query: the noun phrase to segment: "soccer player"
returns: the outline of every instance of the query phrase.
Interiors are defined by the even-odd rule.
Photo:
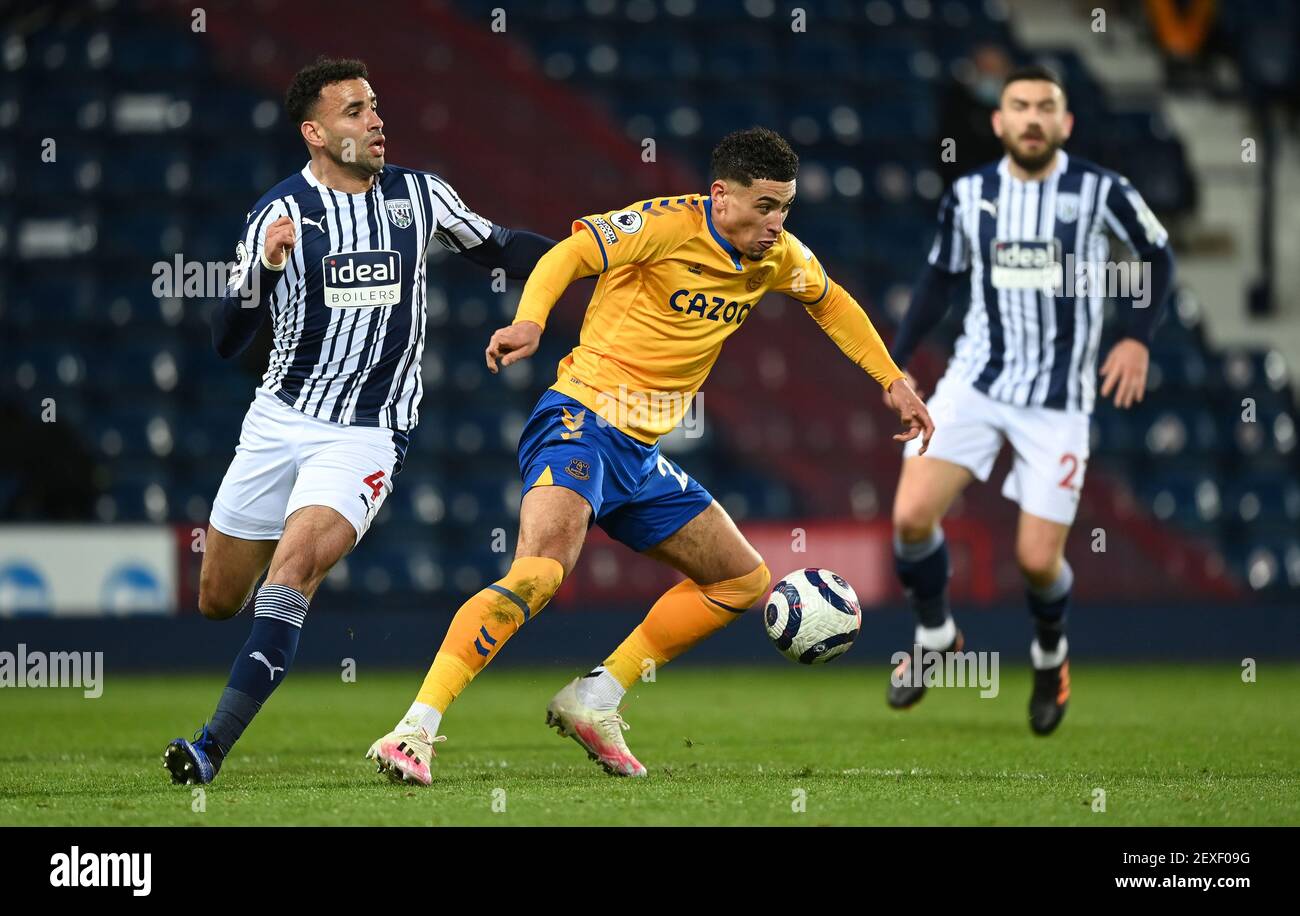
[[[243,424],[238,449],[214,501],[201,571],[199,605],[204,616],[220,621],[240,613],[263,571],[270,570],[256,595],[251,634],[239,653],[212,717],[194,740],[174,739],[163,754],[174,782],[209,783],[244,730],[290,669],[311,597],[331,567],[362,538],[393,485],[418,418],[426,309],[426,257],[433,240],[485,267],[502,267],[511,277],[524,278],[553,242],[538,235],[497,227],[467,208],[450,186],[435,174],[388,165],[383,122],[362,61],[321,58],[296,74],[287,92],[286,109],[311,153],[308,165],[267,192],[250,211],[236,250],[236,269],[213,317],[213,343],[227,359],[245,348],[269,313],[274,327],[274,345],[265,374]]]
[[[1164,229],[1126,178],[1063,151],[1074,122],[1059,78],[1044,67],[1026,67],[1008,74],[992,123],[1006,156],[959,178],[941,202],[938,233],[895,342],[895,355],[904,367],[923,336],[941,321],[953,289],[970,291],[963,332],[930,404],[940,424],[928,456],[907,445],[894,508],[896,570],[918,620],[914,654],[930,661],[913,671],[910,657],[894,670],[886,696],[891,707],[908,708],[923,698],[926,667],[964,644],[947,605],[949,564],[941,520],[957,495],[973,480],[986,481],[1004,441],[1011,443],[1015,460],[1001,492],[1021,506],[1015,548],[1036,630],[1030,652],[1035,681],[1028,714],[1033,732],[1049,735],[1063,719],[1070,692],[1066,616],[1073,576],[1063,551],[1078,502],[1089,452],[1089,416],[1094,406],[1102,314],[1102,278],[1118,276],[1105,263],[1109,229],[1150,268],[1146,283],[1133,283],[1129,305],[1122,309],[1122,334],[1101,367],[1101,394],[1125,409],[1143,398],[1148,368],[1148,343],[1173,279],[1173,259]]]
[[[640,625],[598,667],[559,690],[547,707],[547,722],[579,743],[609,774],[642,777],[646,770],[626,746],[618,705],[629,685],[646,671],[664,664],[732,622],[766,594],[771,576],[762,559],[707,490],[659,452],[658,440],[679,422],[729,336],[739,330],[767,292],[783,292],[797,298],[842,351],[887,390],[907,432],[894,436],[901,442],[921,438],[922,451],[933,429],[924,405],[903,378],[860,305],[828,277],[811,251],[782,227],[795,196],[798,159],[784,139],[767,129],[755,128],[730,134],[713,150],[710,193],[666,196],[573,221],[573,233],[542,258],[526,284],[513,324],[494,333],[485,354],[491,372],[534,354],[552,306],[578,277],[600,275],[583,321],[579,345],[559,363],[556,382],[538,403],[521,435],[518,454],[524,486],[516,558],[506,575],[465,602],[457,612],[413,705],[392,732],[375,742],[368,753],[389,776],[429,784],[433,747],[445,710],[524,623],[539,613],[575,566],[590,524],[599,524],[611,537],[677,570],[686,578],[659,598]]]

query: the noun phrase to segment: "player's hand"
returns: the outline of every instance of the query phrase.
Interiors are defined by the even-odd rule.
[[[283,216],[271,223],[267,230],[263,251],[265,259],[272,265],[283,266],[286,260],[296,243],[296,230],[291,217]]]
[[[498,372],[497,360],[503,368],[530,356],[538,349],[542,328],[533,321],[522,321],[497,330],[492,336],[485,352],[487,367],[494,374]]]
[[[1103,383],[1100,393],[1103,398],[1108,397],[1114,392],[1114,402],[1117,408],[1125,409],[1143,400],[1149,365],[1149,351],[1146,345],[1132,338],[1126,338],[1121,340],[1112,348],[1100,370]]]
[[[908,372],[904,370],[904,379],[917,397],[924,397],[924,390],[919,386],[912,375]],[[897,410],[889,390],[882,390],[882,400],[885,406],[893,410]]]
[[[904,377],[895,381],[888,390],[891,407],[898,412],[901,424],[907,428],[907,432],[894,435],[895,441],[906,442],[914,439],[919,435],[923,438],[919,454],[925,453],[935,428],[934,424],[922,399],[912,387],[908,378]]]

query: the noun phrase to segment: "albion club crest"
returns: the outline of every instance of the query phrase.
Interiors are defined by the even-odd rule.
[[[1066,223],[1072,223],[1078,218],[1080,200],[1078,193],[1062,193],[1057,195],[1056,208],[1056,217],[1059,222]]]
[[[411,225],[413,220],[413,214],[411,200],[404,198],[385,201],[385,205],[389,221],[398,229],[405,229]]]

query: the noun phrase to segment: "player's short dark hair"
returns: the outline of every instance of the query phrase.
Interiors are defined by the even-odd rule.
[[[1032,64],[1020,66],[1014,69],[1008,74],[1003,83],[1003,93],[1010,84],[1020,81],[1045,81],[1055,85],[1061,90],[1063,98],[1066,94],[1066,89],[1062,78],[1054,69],[1042,64]]]
[[[755,180],[791,181],[796,178],[799,162],[798,157],[785,139],[772,130],[760,126],[731,132],[723,138],[712,152],[711,165],[713,180],[735,181],[747,187]]]
[[[294,127],[310,119],[322,88],[331,84],[351,79],[368,77],[367,66],[359,59],[343,59],[320,56],[312,63],[299,70],[293,78],[286,93],[285,108]]]

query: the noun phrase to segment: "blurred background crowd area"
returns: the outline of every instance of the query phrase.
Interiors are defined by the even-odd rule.
[[[760,123],[786,134],[802,158],[797,204],[788,223],[891,338],[932,240],[938,199],[954,177],[1001,154],[987,121],[1006,73],[1018,63],[1045,62],[1064,74],[1077,124],[1068,151],[1126,174],[1170,230],[1179,265],[1177,293],[1155,341],[1148,395],[1134,411],[1098,406],[1085,494],[1070,549],[1082,602],[1291,601],[1300,590],[1300,486],[1294,368],[1300,358],[1300,130],[1300,15],[1292,2],[1112,4],[1098,23],[1096,3],[972,0],[570,0],[299,4],[278,0],[235,4],[124,0],[118,2],[9,4],[0,38],[0,515],[5,523],[145,524],[170,529],[177,545],[179,607],[190,613],[198,556],[194,550],[265,362],[270,327],[238,361],[222,362],[209,344],[210,298],[156,294],[159,265],[229,261],[247,209],[308,157],[280,102],[292,73],[321,53],[364,58],[379,97],[391,163],[438,171],[487,219],[562,238],[573,217],[656,196],[705,190],[710,148],[727,131]],[[745,332],[731,338],[702,396],[702,437],[670,436],[664,448],[723,502],[774,568],[823,565],[844,571],[871,603],[899,602],[889,563],[889,514],[901,456],[878,391],[789,299],[770,296]],[[439,251],[432,259],[421,422],[394,490],[362,545],[333,572],[316,603],[438,607],[497,578],[512,549],[520,490],[514,448],[525,417],[576,336],[591,281],[580,282],[558,308],[537,356],[498,377],[484,371],[482,350],[490,333],[512,316],[519,285],[500,295],[480,269]],[[970,489],[950,519],[957,601],[1018,604],[1022,586],[1010,551],[1016,511],[994,484]],[[667,575],[596,534],[562,599],[579,608],[658,595]],[[961,308],[911,366],[927,390],[938,379]],[[944,139],[955,140],[955,162],[941,157]],[[22,595],[22,576],[0,586]]]

